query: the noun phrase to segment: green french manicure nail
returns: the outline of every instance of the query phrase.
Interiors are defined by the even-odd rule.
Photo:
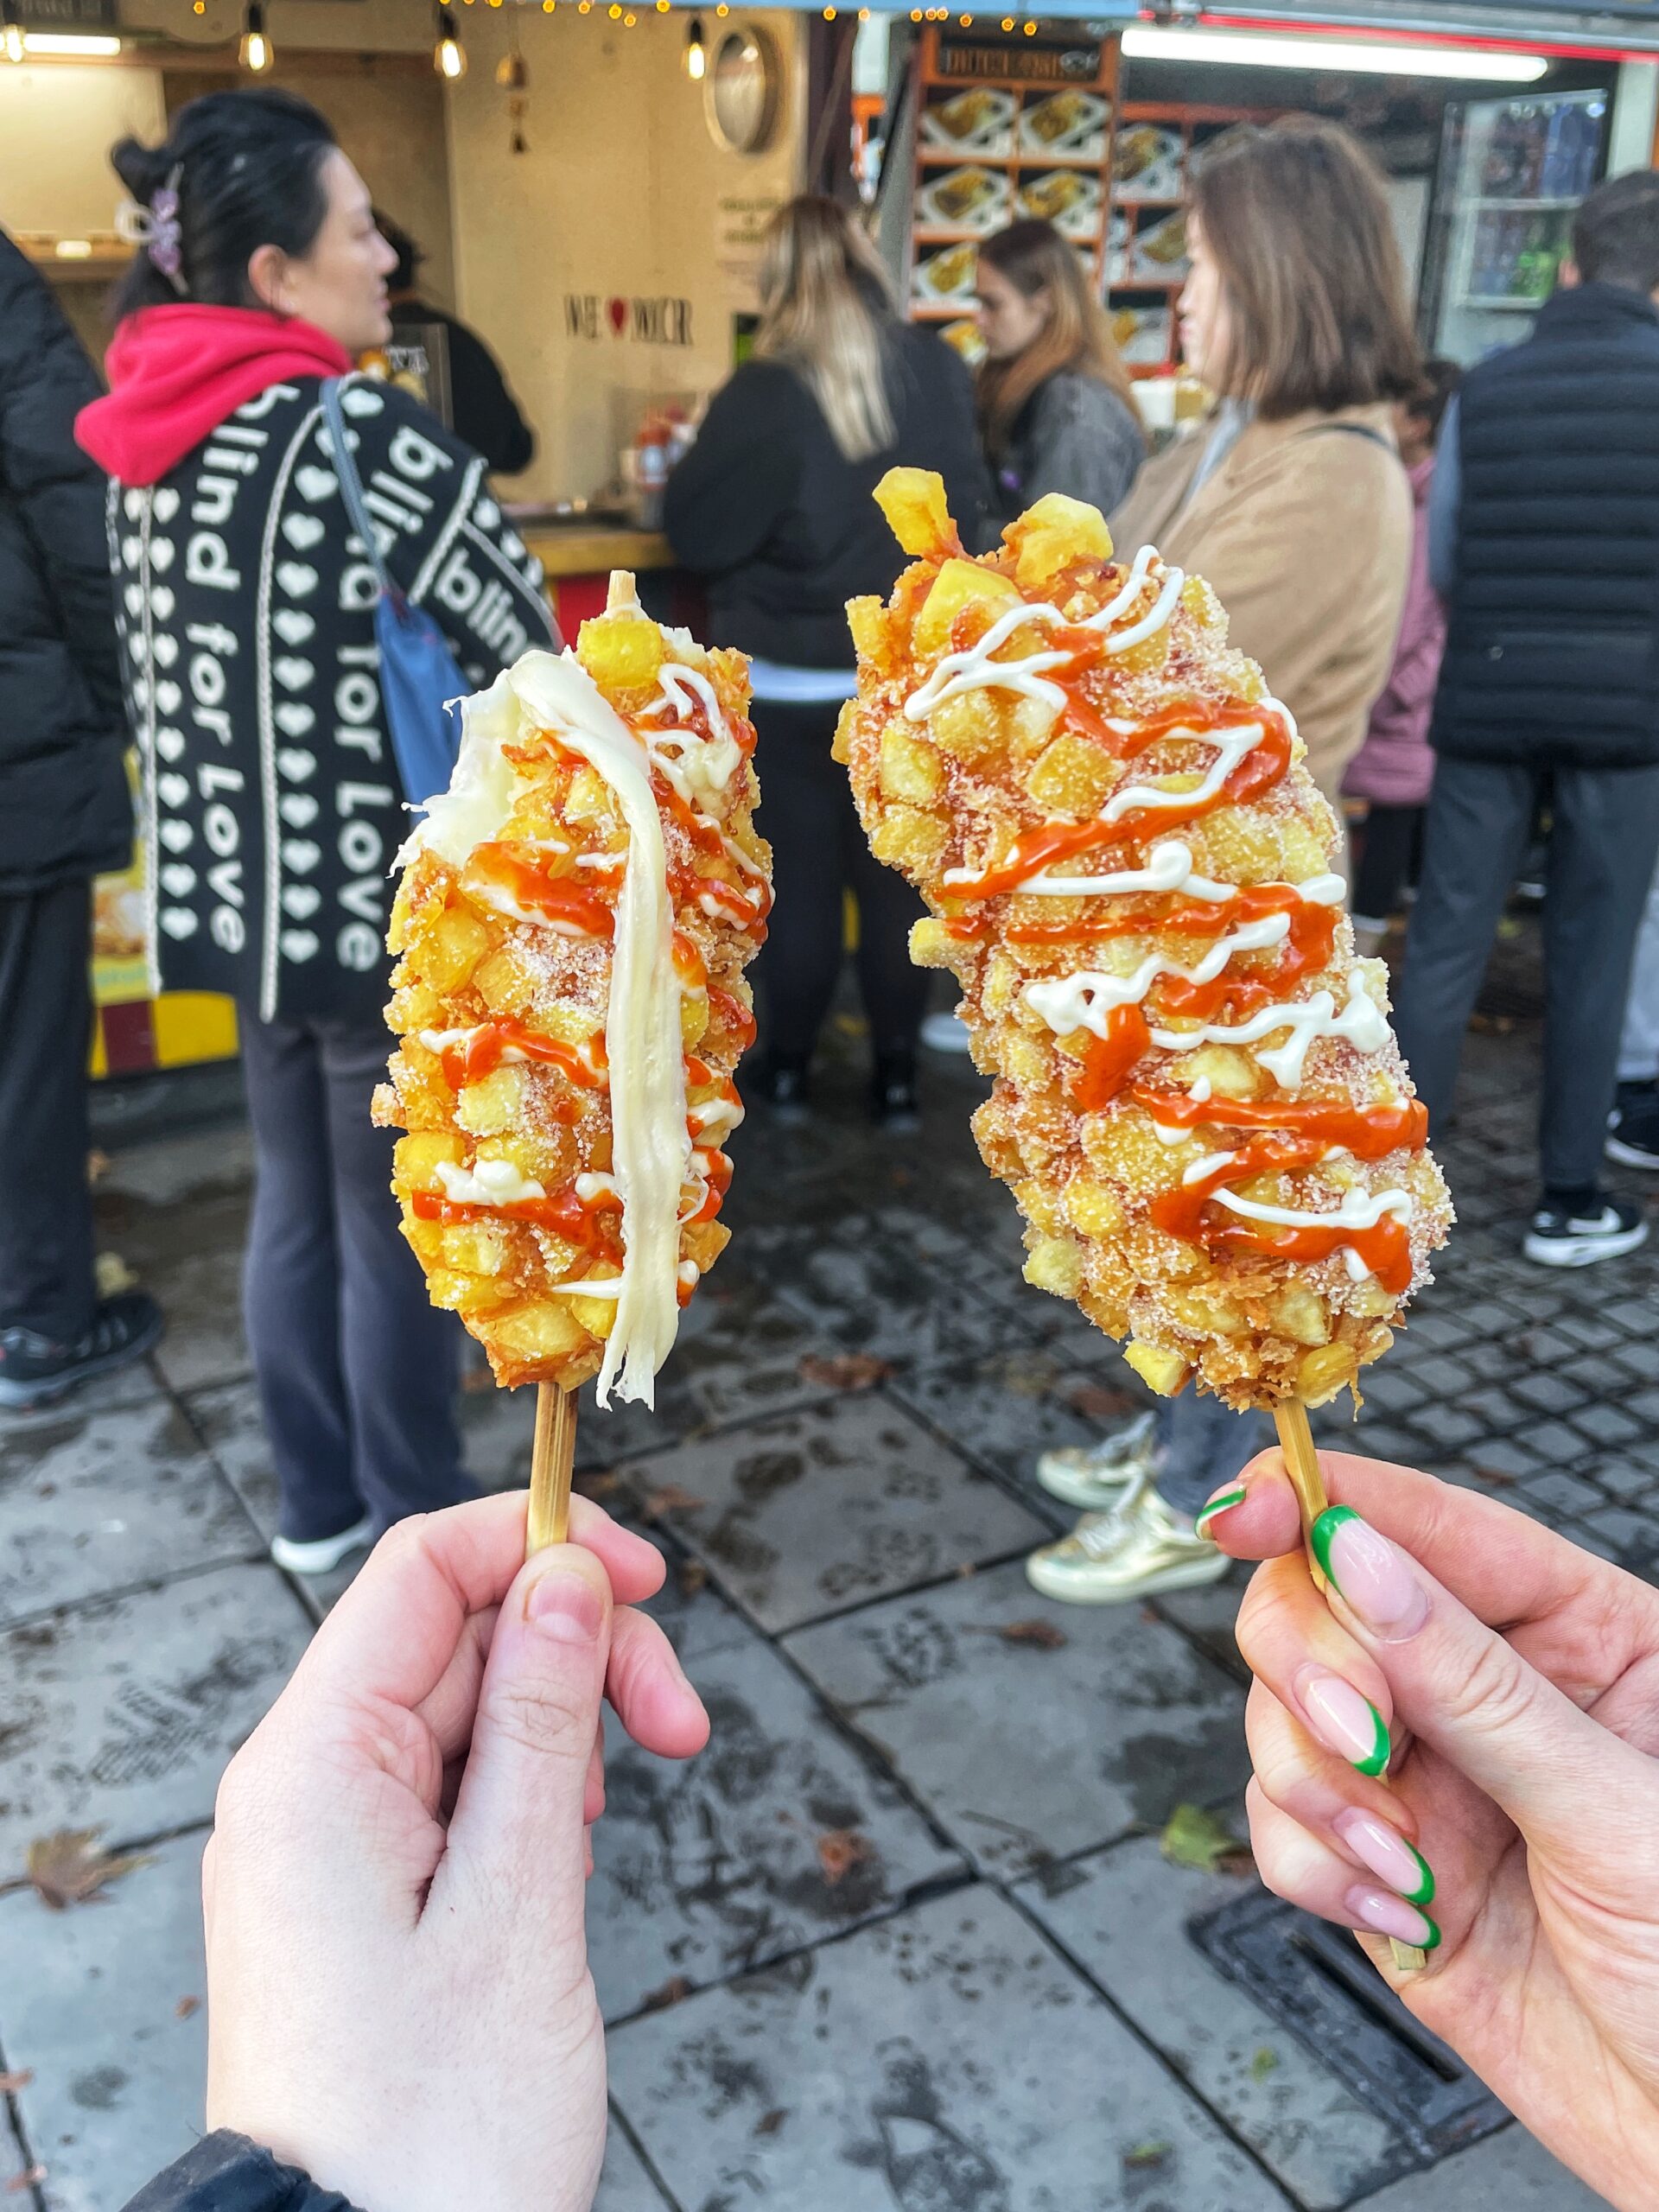
[[[1245,1485],[1240,1484],[1231,1487],[1208,1500],[1197,1516],[1194,1525],[1196,1533],[1204,1535],[1211,1521],[1243,1502],[1248,1493]]]
[[[1421,1871],[1420,1885],[1414,1890],[1403,1892],[1406,1901],[1421,1909],[1427,1907],[1433,1899],[1436,1892],[1436,1881],[1432,1867],[1420,1852],[1408,1840],[1402,1838],[1406,1848],[1416,1861]],[[1439,1929],[1435,1929],[1435,1942],[1440,1941]],[[1431,1945],[1422,1948],[1434,1948]]]
[[[1422,1915],[1427,1931],[1426,1938],[1417,1948],[1426,1952],[1431,1952],[1439,1948],[1442,1941],[1442,1934],[1438,1923],[1426,1911]]]
[[[1328,1507],[1314,1522],[1309,1534],[1309,1541],[1319,1565],[1328,1581],[1342,1594],[1340,1581],[1332,1566],[1331,1549],[1333,1540],[1343,1525],[1361,1518],[1354,1510],[1344,1505]]]

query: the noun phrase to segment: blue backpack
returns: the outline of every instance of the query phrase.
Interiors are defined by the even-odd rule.
[[[416,815],[448,786],[460,747],[460,716],[445,709],[471,690],[441,630],[428,613],[410,601],[384,566],[348,440],[340,403],[341,378],[329,378],[321,386],[321,402],[330,434],[333,460],[350,522],[376,571],[380,590],[374,609],[380,690],[393,752],[405,796]]]

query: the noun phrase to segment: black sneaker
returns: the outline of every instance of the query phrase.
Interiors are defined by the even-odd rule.
[[[159,1339],[165,1326],[161,1309],[147,1293],[130,1290],[99,1302],[89,1329],[73,1344],[57,1343],[26,1327],[16,1326],[0,1332],[0,1406],[28,1408],[51,1402],[92,1377],[112,1371],[141,1358]]]
[[[920,1131],[921,1121],[913,1063],[907,1057],[878,1060],[872,1089],[872,1116],[879,1128],[891,1135],[911,1135]]]
[[[789,1127],[807,1120],[810,1098],[810,1080],[807,1063],[791,1060],[766,1059],[752,1072],[746,1071],[743,1089],[745,1098],[766,1105],[779,1122]]]
[[[1659,1170],[1659,1087],[1649,1083],[1619,1084],[1605,1144],[1607,1156],[1624,1165],[1646,1170]]]
[[[1646,1243],[1649,1227],[1640,1208],[1632,1203],[1604,1200],[1596,1210],[1570,1210],[1546,1205],[1534,1214],[1522,1247],[1525,1256],[1535,1262],[1551,1267],[1578,1268],[1627,1254]]]

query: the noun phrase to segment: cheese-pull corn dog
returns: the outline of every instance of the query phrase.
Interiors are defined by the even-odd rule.
[[[732,1170],[721,1145],[742,1116],[732,1072],[754,1028],[743,969],[761,942],[770,899],[770,850],[752,826],[756,800],[746,660],[734,652],[706,652],[639,610],[630,576],[616,575],[607,613],[582,626],[574,652],[528,652],[486,692],[465,702],[463,744],[448,792],[435,799],[406,844],[388,942],[399,957],[387,1020],[400,1039],[374,1117],[409,1131],[397,1143],[393,1188],[435,1302],[458,1313],[504,1384],[547,1381],[568,1389],[598,1371],[601,1392],[648,1402],[685,1302],[729,1236],[716,1217]]]
[[[836,737],[874,853],[920,887],[934,917],[915,925],[912,957],[956,971],[977,1066],[997,1079],[973,1127],[986,1164],[1012,1187],[1027,1220],[1027,1280],[1079,1304],[1154,1389],[1171,1395],[1194,1376],[1235,1407],[1332,1397],[1389,1345],[1401,1305],[1449,1230],[1450,1204],[1390,1028],[1382,965],[1357,958],[1338,874],[1338,828],[1307,772],[1292,715],[1227,639],[1226,618],[1211,589],[1142,549],[1119,563],[1097,511],[1052,494],[1004,531],[1002,550],[976,562],[963,556],[937,476],[895,469],[875,494],[914,563],[890,600],[851,602],[860,676]]]

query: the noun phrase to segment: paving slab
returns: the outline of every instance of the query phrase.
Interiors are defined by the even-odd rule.
[[[968,1466],[901,1407],[877,1391],[844,1394],[629,1465],[628,1482],[641,1497],[676,1491],[702,1503],[664,1512],[663,1520],[705,1564],[723,1589],[766,1629],[774,1632],[1046,1541],[1050,1529],[977,1470]]]
[[[1166,1860],[1157,1839],[1147,1836],[1059,1866],[1022,1884],[1016,1894],[1094,1981],[1309,2212],[1329,2212],[1415,2168],[1409,2153],[1387,2123],[1374,2114],[1237,1985],[1218,1973],[1186,1933],[1189,1921],[1260,1888],[1254,1873],[1209,1875]],[[1234,1816],[1235,1834],[1244,1834],[1242,1813]]]
[[[1606,2200],[1592,2191],[1550,2156],[1524,2129],[1516,2124],[1475,2146],[1444,2160],[1430,2171],[1401,2182],[1365,2200],[1363,2212],[1611,2212]]]
[[[628,2025],[611,2039],[612,2095],[683,2206],[704,2212],[754,2205],[817,2212],[1283,2212],[1284,2197],[1007,1902],[978,1885],[918,1907],[859,1934]]]
[[[99,1213],[112,1229],[119,1230],[119,1200],[128,1198],[151,1207],[176,1205],[209,1192],[251,1185],[254,1155],[251,1128],[244,1120],[228,1120],[186,1134],[120,1146],[108,1153],[106,1166],[94,1189]]]
[[[900,1904],[918,1885],[961,1876],[964,1864],[842,1733],[785,1661],[753,1636],[741,1644],[704,1649],[690,1666],[713,1724],[710,1747],[693,1762],[667,1763],[639,1751],[607,1715],[607,1811],[594,1834],[595,1872],[589,1891],[590,1959],[606,2018],[624,2018],[672,1986],[701,1986],[844,1931]]]
[[[1036,1596],[1017,1563],[798,1631],[785,1646],[835,1706],[883,1753],[982,1869],[1012,1878],[1118,1838],[1135,1825],[1160,1827],[1177,1802],[1230,1798],[1242,1789],[1248,1770],[1243,1739],[1243,1689],[1172,1628],[1140,1607],[1058,1607]],[[1037,1618],[1066,1638],[1059,1649],[1007,1639],[1004,1630]]]
[[[1098,1370],[1081,1369],[1048,1348],[1015,1343],[975,1358],[901,1371],[889,1387],[889,1394],[942,1433],[974,1463],[997,1474],[1043,1518],[1067,1527],[1077,1516],[1043,1492],[1034,1479],[1035,1461],[1046,1450],[1094,1445],[1106,1429],[1141,1410],[1141,1399],[1128,1382],[1119,1388],[1103,1380]]]
[[[843,1217],[824,1226],[785,1224],[751,1231],[744,1246],[744,1262],[786,1306],[848,1349],[863,1351],[905,1365],[955,1358],[995,1350],[1007,1338],[1012,1324],[978,1287],[995,1279],[996,1259],[916,1207],[893,1206]]]
[[[8,1685],[3,1730],[0,1728],[0,1883],[20,1876],[28,1841],[58,1828],[101,1826],[112,1841],[150,1836],[207,1821],[222,1767],[275,1698],[305,1646],[309,1629],[296,1598],[273,1567],[236,1565],[36,1620],[0,1633],[0,1680]]]
[[[205,1831],[159,1846],[152,1860],[119,1881],[99,1902],[62,1912],[51,1912],[27,1889],[0,1897],[0,1955],[7,1962],[0,2000],[0,2031],[9,2067],[33,2072],[17,2101],[35,2157],[48,2171],[41,2194],[52,2212],[117,2212],[148,2177],[183,2153],[201,2134],[206,2079],[205,1977],[200,1878]]]
[[[176,1210],[160,1210],[135,1229],[118,1248],[147,1290],[162,1304],[168,1326],[154,1356],[168,1386],[180,1392],[247,1374],[251,1360],[242,1322],[242,1249],[245,1233],[245,1198],[238,1192],[200,1199]]]
[[[176,1406],[159,1395],[122,1408],[87,1414],[65,1404],[54,1422],[41,1422],[0,1442],[0,1623],[213,1562],[248,1557],[258,1548],[258,1534]]]
[[[152,1356],[79,1385],[56,1401],[29,1411],[14,1408],[0,1409],[0,1465],[3,1462],[12,1439],[28,1436],[39,1427],[54,1428],[67,1415],[77,1418],[161,1398],[166,1391]]]
[[[620,2126],[613,2120],[607,2137],[605,2160],[592,2212],[674,2212],[674,2209],[657,2187]]]

